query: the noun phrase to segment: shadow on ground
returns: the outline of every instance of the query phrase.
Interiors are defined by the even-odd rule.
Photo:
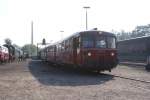
[[[31,60],[33,61],[30,61],[28,66],[30,71],[37,80],[41,83],[45,85],[62,86],[74,86],[91,85],[97,85],[102,84],[108,81],[113,79],[113,76],[109,75],[94,73],[95,72],[80,71],[76,69],[70,68],[66,68],[54,65],[44,62],[36,60]]]

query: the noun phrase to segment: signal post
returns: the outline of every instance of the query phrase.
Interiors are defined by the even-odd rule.
[[[38,54],[39,50],[39,45],[42,45],[43,46],[44,44],[45,48],[47,44],[48,45],[51,43],[46,43],[45,37],[44,39],[43,37],[42,43],[37,43],[37,56],[39,59],[39,52]]]

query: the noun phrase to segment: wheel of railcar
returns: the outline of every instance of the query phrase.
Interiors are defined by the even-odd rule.
[[[109,72],[111,72],[111,69],[109,69]]]
[[[100,72],[100,70],[96,70],[95,73],[99,74]]]

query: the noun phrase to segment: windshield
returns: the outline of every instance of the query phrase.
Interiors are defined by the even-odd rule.
[[[94,46],[94,40],[92,36],[84,36],[82,39],[82,44],[83,48],[93,48]]]
[[[116,48],[116,41],[115,37],[112,37],[108,36],[110,37],[104,36],[98,36],[94,38],[95,37],[89,36],[85,36],[83,37],[82,38],[82,47],[85,48]]]
[[[116,48],[116,39],[113,37],[107,37],[107,44],[108,48]]]
[[[116,42],[115,37],[113,37],[107,36],[109,37],[105,36],[99,36],[101,37],[96,37],[95,46],[97,48],[116,48]]]
[[[96,37],[96,45],[95,43],[96,46],[94,47],[99,48],[106,48],[106,41],[105,37]]]

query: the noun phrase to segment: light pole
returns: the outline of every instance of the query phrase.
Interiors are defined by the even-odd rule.
[[[61,31],[61,41],[63,38],[63,32],[65,31],[61,30],[60,33]]]
[[[33,46],[33,21],[31,21],[31,43]]]
[[[88,17],[87,13],[87,9],[91,8],[88,6],[87,6],[82,7],[86,10],[86,30],[88,30],[88,18],[87,17]]]

